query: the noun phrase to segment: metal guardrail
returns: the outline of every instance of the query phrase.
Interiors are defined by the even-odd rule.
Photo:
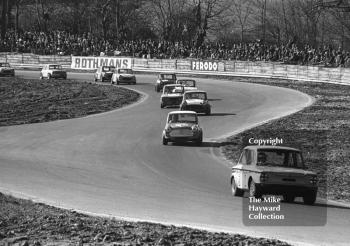
[[[218,71],[200,71],[191,69],[191,59],[150,59],[132,58],[133,69],[137,71],[149,71],[160,72],[165,71],[189,74],[200,74],[234,76],[247,76],[254,77],[277,78],[281,78],[295,80],[334,83],[338,83],[350,85],[350,68],[331,68],[312,66],[291,65],[268,62],[231,61],[218,61]],[[62,64],[64,68],[70,68],[71,62],[71,56],[43,56],[31,54],[8,54],[0,53],[0,62],[9,62],[12,66],[20,68],[39,68],[45,64],[50,63],[58,63]]]

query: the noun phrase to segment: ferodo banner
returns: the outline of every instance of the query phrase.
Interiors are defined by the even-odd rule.
[[[218,62],[212,61],[191,61],[191,69],[193,70],[210,71],[218,71]]]
[[[78,69],[89,70],[96,69],[101,66],[114,66],[117,68],[132,68],[132,62],[131,58],[110,57],[90,57],[72,56],[72,60],[71,67],[73,69]]]

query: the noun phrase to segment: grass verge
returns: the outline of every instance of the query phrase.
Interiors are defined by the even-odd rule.
[[[272,245],[280,246],[289,244],[276,240],[260,238],[254,238],[237,234],[215,233],[183,227],[166,226],[159,224],[140,222],[128,222],[116,220],[111,218],[95,217],[89,216],[72,211],[60,209],[39,203],[35,203],[29,200],[19,199],[6,195],[0,193],[0,245],[10,244],[27,245],[84,245],[152,245],[175,245],[179,246],[192,245],[259,245],[263,246]]]
[[[279,79],[245,78],[241,78],[237,81],[264,84],[289,88],[301,91],[312,96],[316,99],[315,103],[301,111],[294,114],[251,129],[237,135],[228,138],[225,145],[220,148],[226,158],[234,162],[237,161],[239,152],[247,145],[247,141],[250,137],[259,138],[282,138],[285,145],[298,148],[302,150],[304,154],[304,158],[310,170],[317,172],[320,178],[319,189],[319,196],[327,199],[350,202],[350,196],[350,100],[350,87],[343,85],[283,80]]]
[[[65,80],[33,80],[17,78],[0,78],[0,126],[45,122],[54,120],[75,118],[108,111],[118,108],[136,101],[140,98],[140,95],[134,91],[119,87],[112,87],[108,85],[100,85],[89,83]]]

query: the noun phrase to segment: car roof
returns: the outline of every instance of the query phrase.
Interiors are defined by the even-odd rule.
[[[208,93],[206,91],[200,90],[189,90],[191,91],[186,91],[185,94],[194,93]]]
[[[300,150],[298,149],[285,146],[280,146],[264,145],[250,145],[248,146],[247,146],[243,149],[251,149],[255,150],[260,149],[278,149],[285,150],[296,151],[300,152]]]
[[[173,111],[168,113],[168,115],[173,114],[179,114],[183,113],[192,114],[198,114],[194,111],[184,111],[176,110],[178,111]]]
[[[168,87],[172,86],[179,87],[183,87],[183,85],[177,84],[166,84],[168,85],[164,85],[164,87],[167,87],[170,86]]]

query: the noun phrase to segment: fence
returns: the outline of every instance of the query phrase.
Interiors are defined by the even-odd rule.
[[[226,61],[218,61],[218,71],[209,71],[211,72],[192,70],[191,67],[191,59],[148,59],[132,58],[132,65],[134,70],[145,71],[175,71],[179,73],[188,73],[213,74],[231,76],[243,76],[260,77],[279,78],[335,83],[350,84],[350,68],[330,68],[315,66],[290,65],[267,62]],[[45,56],[30,54],[16,54],[0,53],[0,62],[8,62],[15,67],[28,67],[37,68],[48,63],[58,63],[64,65],[66,67],[70,66],[72,60],[70,56]]]

